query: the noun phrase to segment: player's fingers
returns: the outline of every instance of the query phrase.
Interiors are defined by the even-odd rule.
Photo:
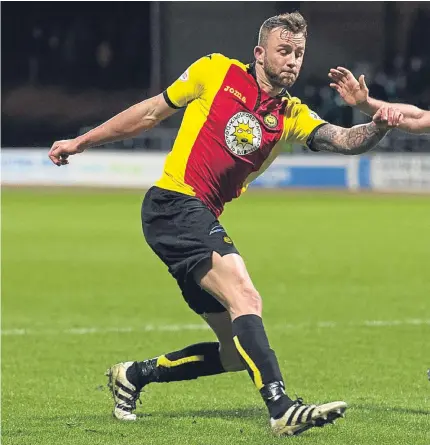
[[[373,121],[375,122],[379,122],[382,121],[382,110],[380,107],[380,110],[379,108],[373,117]]]
[[[341,78],[340,78],[336,75],[332,73],[329,73],[328,76],[332,81],[337,83],[340,84],[341,82]]]
[[[51,147],[48,153],[48,155],[51,155],[58,146],[58,144],[59,143],[55,142],[54,143]]]
[[[59,166],[61,165],[61,163],[58,158],[57,158],[53,155],[49,155],[50,160],[56,165]]]
[[[345,79],[341,77],[334,75],[333,74],[330,78],[332,81],[341,87],[347,88],[347,84]]]
[[[59,147],[58,147],[51,149],[51,150],[48,156],[54,164],[59,166],[61,165],[60,156],[61,152]]]
[[[364,75],[360,75],[359,80],[360,88],[364,90],[367,90],[368,89],[365,81],[365,77]]]
[[[391,107],[387,109],[387,123],[389,127],[393,126],[393,121],[394,115],[393,111],[394,111]]]
[[[329,86],[334,89],[338,92],[340,93],[341,91],[341,89],[339,85],[335,83],[330,83]]]
[[[332,68],[330,69],[330,73],[335,74],[333,75],[343,76],[343,75],[339,70]]]
[[[398,127],[403,117],[402,113],[398,109],[394,109],[393,115],[393,126]]]
[[[353,76],[352,72],[347,69],[343,67],[338,66],[337,69],[340,72],[345,76],[348,77],[353,77]]]
[[[391,126],[393,127],[397,127],[399,122],[399,117],[400,111],[394,108],[392,110],[391,122]]]
[[[335,82],[339,85],[343,84],[342,83],[342,79],[334,75],[331,75],[330,78],[333,82]]]
[[[334,79],[338,79],[340,80],[345,78],[345,75],[339,71],[331,68],[330,73]]]

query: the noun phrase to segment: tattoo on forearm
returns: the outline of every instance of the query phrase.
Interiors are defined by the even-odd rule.
[[[325,151],[344,154],[352,154],[350,155],[365,153],[371,149],[386,135],[387,130],[379,129],[372,121],[370,124],[358,125],[351,128],[344,128],[329,124],[320,127],[316,132],[312,143],[312,147],[319,151]]]

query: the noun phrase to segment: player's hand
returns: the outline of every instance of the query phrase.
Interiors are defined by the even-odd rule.
[[[384,129],[392,129],[398,127],[400,123],[403,118],[403,114],[397,108],[384,106],[379,108],[373,117],[372,120],[379,128]]]
[[[67,140],[62,140],[54,142],[48,154],[49,157],[54,164],[58,166],[69,164],[68,157],[75,154],[83,152],[84,150],[81,146],[76,139],[71,139]]]
[[[364,75],[360,76],[358,81],[348,69],[341,67],[337,67],[337,69],[331,69],[328,75],[331,80],[330,87],[336,90],[342,98],[348,105],[353,107],[361,104],[367,102],[369,95],[369,91],[365,82]]]

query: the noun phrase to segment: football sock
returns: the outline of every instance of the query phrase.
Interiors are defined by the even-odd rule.
[[[219,374],[225,372],[220,359],[218,342],[208,342],[204,343],[200,343],[189,346],[179,351],[172,352],[158,357],[140,362],[136,362],[127,369],[127,377],[132,382],[136,382],[139,388],[153,382],[169,382],[195,379],[199,377]]]
[[[278,362],[275,353],[270,347],[261,317],[254,315],[241,315],[232,322],[234,340],[236,347],[249,374],[264,400],[272,418],[277,418],[281,417],[293,402],[286,394],[282,377]]]

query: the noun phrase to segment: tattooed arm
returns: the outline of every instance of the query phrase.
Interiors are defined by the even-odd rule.
[[[364,153],[370,150],[378,144],[391,128],[396,127],[402,116],[398,110],[391,110],[383,107],[377,111],[373,117],[373,121],[367,124],[359,125],[349,128],[345,128],[330,124],[326,124],[318,128],[314,135],[309,147],[312,151],[325,151],[349,155],[356,155]],[[395,116],[394,120],[395,124],[392,126],[387,123],[388,118],[388,114]]]
[[[380,129],[372,121],[370,124],[358,125],[351,128],[345,128],[330,124],[322,125],[316,132],[310,146],[311,150],[316,151],[325,151],[350,155],[362,154],[370,150],[387,134],[388,130]]]

